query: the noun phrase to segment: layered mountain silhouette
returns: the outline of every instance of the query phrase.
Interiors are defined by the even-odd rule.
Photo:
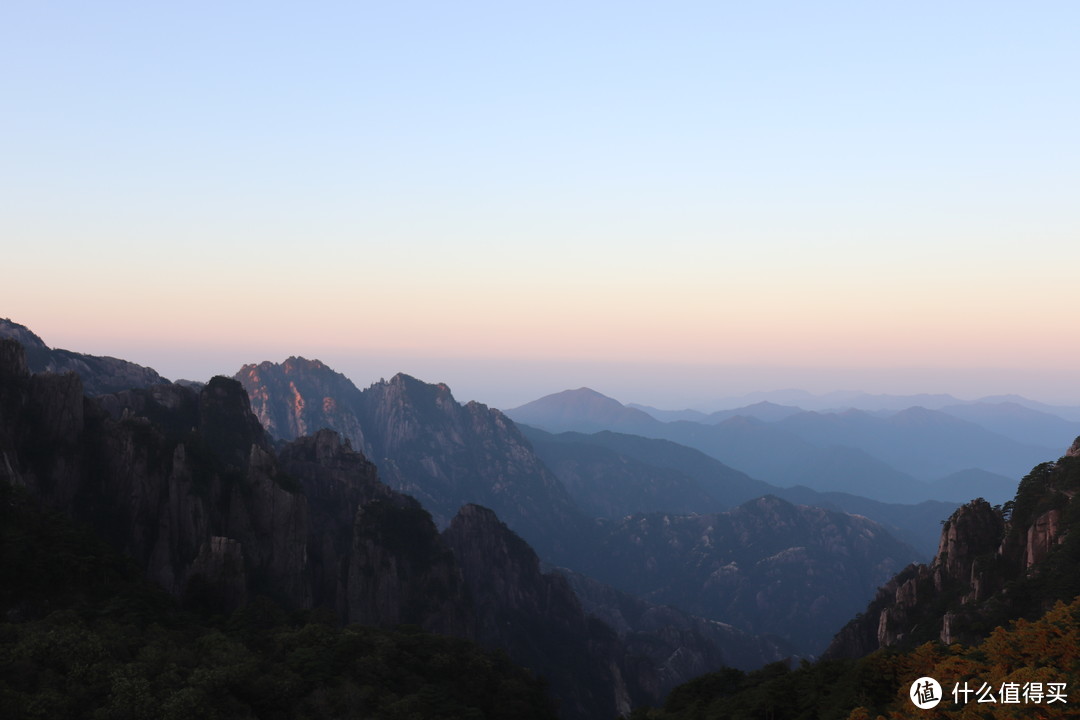
[[[625,592],[655,592],[625,585],[620,574],[640,572],[632,563],[647,565],[665,561],[654,555],[637,553],[630,564],[612,563],[610,553],[640,540],[625,533],[619,522],[627,514],[667,510],[670,514],[719,513],[768,492],[771,487],[713,461],[711,469],[699,466],[709,458],[671,443],[645,451],[644,460],[601,445],[542,440],[540,454],[509,417],[477,403],[459,404],[445,385],[432,385],[401,374],[361,391],[347,386],[341,395],[322,394],[341,385],[343,378],[318,362],[293,357],[286,362],[245,366],[237,376],[255,399],[254,413],[285,433],[320,422],[343,422],[395,488],[417,497],[438,520],[463,503],[477,503],[491,508],[551,563],[589,574]],[[869,534],[849,533],[841,540],[851,568],[832,563],[817,570],[825,583],[843,589],[837,594],[798,595],[798,600],[824,608],[822,619],[837,626],[891,571],[918,558],[918,551],[892,540],[886,528],[860,518],[874,528]],[[689,577],[673,591],[645,598],[671,605],[754,634],[773,632],[807,655],[820,651],[833,627],[820,637],[800,634],[787,606],[764,604],[754,612],[747,607],[735,622],[725,615],[732,607],[698,602],[702,579]],[[603,415],[609,410],[631,417],[638,415],[593,392],[573,391],[576,401],[565,417],[583,408]],[[797,524],[786,548],[814,547],[819,541],[812,523]],[[894,544],[876,569],[866,569],[864,550],[885,537]],[[722,535],[715,551],[722,554],[747,538]],[[747,586],[775,581],[777,577],[752,573],[743,579]],[[666,467],[649,460],[649,453],[681,459]],[[608,435],[608,442],[617,445],[629,436]],[[629,444],[648,441],[634,437]],[[775,573],[791,573],[793,566]],[[848,522],[839,513],[836,522]]]
[[[897,538],[912,545],[926,558],[931,558],[937,547],[941,522],[951,514],[959,502],[926,501],[916,504],[886,503],[847,493],[817,491],[804,486],[781,487],[754,479],[697,450],[669,441],[606,431],[590,434],[567,432],[556,435],[523,425],[522,430],[538,455],[564,483],[576,503],[596,516],[616,520],[628,514],[656,512],[691,514],[721,512],[763,495],[774,495],[794,503],[865,516],[882,524]]]
[[[701,665],[671,660],[694,652],[705,661],[747,666],[791,652],[787,646],[716,625],[706,634],[682,627],[699,622],[674,613],[678,627],[658,623],[634,633],[632,650],[620,634],[584,612],[578,598],[561,577],[540,572],[537,555],[490,510],[471,504],[454,514],[442,536],[421,504],[381,483],[375,466],[330,429],[274,445],[250,409],[248,397],[238,382],[216,377],[198,390],[170,383],[87,399],[76,374],[30,374],[21,345],[8,340],[0,344],[0,483],[24,487],[41,503],[86,524],[133,558],[144,572],[195,611],[237,611],[257,597],[270,597],[288,608],[325,608],[344,622],[389,626],[405,623],[474,640],[509,652],[512,658],[548,678],[564,717],[612,716],[642,702],[654,702]],[[388,442],[376,431],[375,442]]]
[[[1056,580],[1068,556],[1075,446],[1060,462],[1037,467],[1021,484],[1015,501],[1000,508],[979,500],[952,515],[930,572],[910,564],[919,553],[892,535],[924,544],[929,527],[950,513],[949,503],[891,504],[846,493],[772,485],[672,439],[607,431],[552,433],[517,426],[507,415],[478,403],[458,403],[447,386],[400,375],[362,389],[315,359],[244,366],[234,380],[218,377],[203,385],[143,384],[150,375],[131,374],[113,391],[87,398],[80,374],[33,373],[18,342],[0,341],[0,485],[23,488],[36,502],[86,524],[194,612],[230,613],[268,596],[285,608],[325,609],[340,621],[379,626],[412,625],[498,647],[547,679],[564,717],[605,717],[659,701],[674,685],[723,664],[747,669],[794,654],[813,656],[889,577],[898,577],[837,637],[830,654],[850,655],[923,637],[970,639],[1004,617],[1042,613],[1049,599],[1075,589]],[[579,411],[596,427],[615,422],[698,438],[701,444],[747,448],[759,437],[775,456],[763,462],[792,467],[832,466],[834,479],[862,463],[854,478],[886,477],[909,491],[919,483],[861,447],[823,444],[838,434],[872,447],[882,427],[912,445],[928,431],[980,438],[970,422],[935,411],[809,414],[762,404],[759,415],[664,422],[590,391],[569,391],[574,400],[559,421],[570,425]],[[955,496],[1005,480],[984,470],[965,470],[940,483]],[[14,604],[9,612],[29,614],[30,606]],[[936,628],[929,620],[948,604]],[[74,371],[95,373],[89,361]]]
[[[162,385],[88,399],[77,375],[30,374],[20,344],[0,339],[0,484],[24,488],[37,502],[85,524],[129,556],[144,573],[196,612],[232,612],[263,595],[288,608],[326,608],[344,622],[381,626],[410,624],[504,649],[515,659],[548,678],[564,718],[613,716],[650,697],[634,674],[641,663],[628,656],[614,631],[586,616],[575,594],[560,576],[543,574],[533,550],[485,509],[467,505],[456,515],[443,536],[417,501],[384,485],[371,463],[326,429],[275,449],[251,409],[242,386],[232,379],[214,378],[199,393],[177,385]],[[10,612],[33,612],[17,605]]]
[[[916,503],[929,499],[954,500],[950,482],[939,486],[937,480],[974,467],[997,476],[1017,477],[1052,451],[1048,447],[1024,443],[947,413],[915,406],[881,416],[857,409],[840,412],[808,412],[764,402],[744,408],[745,412],[725,411],[696,420],[644,420],[617,401],[586,389],[555,394],[506,412],[516,420],[551,432],[608,430],[670,440],[701,451],[756,478],[781,486],[805,485],[817,490],[848,493],[894,503]],[[979,493],[997,502],[1004,502],[1012,493],[995,481]],[[575,411],[584,407],[590,412],[575,422]]]
[[[984,401],[972,403],[946,406],[940,409],[943,413],[977,424],[994,432],[1024,444],[1042,446],[1067,446],[1074,437],[1080,436],[1080,422],[1047,412],[1038,410],[1015,401],[991,402]]]

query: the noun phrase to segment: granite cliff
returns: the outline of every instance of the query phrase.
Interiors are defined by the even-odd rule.
[[[21,347],[9,339],[0,341],[0,478],[25,487],[44,505],[85,523],[130,557],[151,579],[192,606],[232,610],[261,593],[292,607],[327,607],[344,620],[386,625],[408,622],[441,632],[469,635],[471,610],[455,563],[441,543],[434,525],[415,501],[380,483],[372,465],[329,432],[301,439],[276,454],[238,382],[216,377],[198,393],[171,383],[87,399],[78,374],[30,374]],[[415,543],[395,546],[386,538],[388,525],[396,532],[410,532]],[[381,585],[372,593],[366,579],[377,572]],[[439,592],[426,591],[430,584],[438,584]]]
[[[417,498],[443,528],[463,504],[474,503],[489,507],[546,559],[564,559],[572,554],[577,540],[589,527],[560,482],[536,456],[516,425],[498,411],[476,402],[459,404],[445,384],[428,384],[401,373],[361,391],[347,379],[318,361],[293,357],[280,364],[266,362],[242,367],[236,377],[250,394],[255,415],[274,436],[288,441],[325,426],[343,434],[378,466],[381,478],[395,489]]]
[[[839,632],[825,655],[829,657],[858,657],[887,646],[908,646],[927,641],[975,643],[995,628],[1017,618],[1033,619],[1042,615],[1058,600],[1069,601],[1080,593],[1080,581],[1074,569],[1080,558],[1080,534],[1074,531],[1080,521],[1080,437],[1059,460],[1038,465],[1021,481],[1014,500],[996,507],[979,498],[961,507],[944,523],[937,553],[929,565],[911,565],[881,587],[867,609]]]
[[[468,504],[452,520],[443,536],[421,504],[381,483],[374,465],[331,430],[273,447],[238,381],[217,377],[197,391],[172,383],[87,398],[77,374],[30,374],[22,347],[13,340],[0,340],[0,482],[23,487],[42,507],[59,511],[89,527],[131,558],[144,573],[193,610],[212,614],[237,610],[261,595],[286,608],[326,608],[344,622],[380,626],[413,625],[504,649],[511,659],[545,676],[566,718],[611,717],[642,701],[655,702],[662,698],[648,681],[648,663],[627,650],[615,632],[587,614],[563,577],[541,573],[535,552],[486,508]],[[478,409],[457,411],[481,413],[475,423],[498,422]]]
[[[402,374],[361,391],[318,361],[291,358],[285,362],[245,366],[236,376],[258,400],[254,409],[266,428],[277,428],[284,438],[324,422],[338,430],[349,429],[390,485],[417,498],[442,526],[466,502],[489,507],[548,562],[588,574],[617,589],[755,634],[774,634],[806,656],[821,652],[837,628],[866,602],[880,583],[920,556],[872,521],[840,513],[795,506],[772,497],[723,513],[720,497],[753,497],[753,488],[768,487],[713,461],[707,469],[693,465],[694,478],[676,469],[667,470],[604,447],[588,447],[535,432],[543,448],[538,449],[506,415],[477,403],[458,404],[446,385],[425,383]],[[652,629],[656,660],[678,632],[677,624]],[[670,505],[672,513],[626,516],[643,505]],[[672,454],[672,444],[635,438],[666,458]],[[756,653],[771,656],[775,651],[758,637]],[[566,485],[546,466],[541,453],[555,464]],[[704,664],[720,653],[703,649],[698,655]],[[588,521],[586,515],[608,515],[606,520]]]

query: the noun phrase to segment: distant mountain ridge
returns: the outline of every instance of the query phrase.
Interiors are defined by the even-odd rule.
[[[506,411],[507,415],[518,422],[543,428],[552,432],[574,431],[583,432],[594,432],[602,430],[613,430],[647,435],[664,424],[647,413],[630,407],[588,388],[583,387],[549,395],[522,406]]]
[[[942,412],[979,425],[999,434],[1023,443],[1035,445],[1066,446],[1080,433],[1080,421],[1064,419],[1067,414],[1060,415],[1038,410],[1018,402],[1006,401],[991,403],[984,401],[940,408]]]
[[[721,412],[700,421],[643,419],[636,410],[586,389],[554,394],[506,412],[514,420],[551,432],[596,432],[598,427],[612,431],[668,440],[697,449],[733,467],[779,487],[802,485],[821,491],[844,492],[887,502],[917,503],[929,499],[954,500],[948,483],[938,487],[934,481],[974,467],[997,476],[1016,477],[1052,451],[1047,447],[1025,444],[945,412],[918,407],[877,415],[859,409],[836,412],[804,411],[763,401],[738,411]],[[1000,503],[1012,494],[994,481],[980,493]],[[1056,432],[1069,429],[1070,424],[1059,419]],[[576,421],[578,411],[588,413]]]
[[[571,472],[578,472],[582,482],[575,492],[593,487],[590,501],[579,492],[574,498],[541,459],[517,425],[503,414],[476,403],[458,404],[446,385],[425,383],[401,374],[344,397],[328,398],[318,394],[337,378],[321,363],[291,359],[288,363],[245,366],[237,376],[258,400],[253,410],[261,417],[272,417],[275,412],[302,414],[334,405],[340,416],[358,421],[366,449],[394,488],[414,494],[436,515],[460,503],[481,503],[494,509],[548,561],[596,576],[617,588],[620,580],[609,572],[613,566],[640,575],[639,563],[658,562],[626,545],[637,541],[622,530],[621,522],[594,521],[581,512],[575,499],[592,512],[613,517],[633,509],[633,503],[657,504],[686,491],[675,513],[700,513],[706,500],[697,481],[625,458],[603,447],[552,446],[568,464],[560,468],[572,485]],[[857,559],[849,570],[834,563],[816,566],[828,592],[806,600],[821,610],[825,621],[841,621],[852,596],[860,604],[875,585],[860,581],[864,554],[887,546],[896,550],[893,560],[905,564],[918,557],[917,551],[890,538],[886,529],[866,519],[816,510],[834,518],[833,527],[862,523],[873,528],[868,534],[850,533],[835,547]],[[734,608],[718,604],[694,605],[702,580],[690,575],[662,600],[706,618],[729,622],[722,614]],[[744,606],[741,630],[756,633],[793,617],[788,609],[770,605],[759,612]],[[601,416],[609,410],[632,420],[645,414],[626,409],[591,391],[572,391],[569,396],[575,408],[584,407]],[[714,492],[727,484],[738,493],[753,494],[764,485],[729,469],[725,478],[715,478]],[[795,533],[786,537],[789,547],[813,546],[820,541],[801,535],[812,527],[803,523]],[[748,587],[778,580],[750,571],[740,580]],[[773,566],[794,589],[800,582],[791,576],[800,565]],[[718,535],[716,553],[736,551],[724,543],[740,543],[738,536]],[[623,466],[603,490],[603,473],[617,463]],[[801,653],[817,652],[803,636],[797,643]],[[776,634],[802,633],[795,623]],[[725,524],[729,515],[720,513],[706,516]],[[689,527],[684,515],[671,515],[681,527]],[[300,427],[298,422],[278,422],[278,428]],[[623,484],[636,472],[634,486]],[[628,565],[614,561],[615,557],[626,557]],[[691,571],[674,563],[680,573]],[[309,375],[326,376],[314,382]],[[792,510],[797,516],[811,511]]]
[[[606,431],[590,434],[568,432],[555,435],[523,424],[521,429],[540,457],[564,483],[577,503],[600,517],[616,520],[630,514],[657,512],[690,514],[722,512],[752,499],[771,494],[798,505],[806,505],[866,516],[887,527],[894,537],[912,545],[927,559],[936,551],[942,521],[952,513],[960,502],[925,501],[919,504],[885,503],[851,494],[819,491],[803,486],[783,488],[752,478],[695,449],[669,441]]]
[[[23,346],[29,370],[34,373],[49,372],[57,373],[74,372],[80,376],[83,388],[88,395],[100,395],[135,388],[144,388],[168,382],[152,369],[118,358],[97,356],[65,350],[49,348],[41,338],[24,326],[5,318],[0,318],[0,337],[15,340]]]
[[[333,611],[341,621],[380,626],[410,624],[505,649],[514,660],[547,677],[565,718],[611,717],[662,697],[648,664],[626,650],[615,632],[587,615],[562,576],[541,573],[535,552],[487,509],[472,505],[460,509],[442,535],[417,501],[382,484],[373,464],[328,429],[273,448],[238,381],[217,376],[198,392],[172,383],[87,399],[76,374],[30,374],[21,344],[0,338],[0,486],[21,488],[43,506],[86,523],[192,611],[228,614],[261,595],[288,609],[321,608]],[[667,686],[689,678],[675,674]]]

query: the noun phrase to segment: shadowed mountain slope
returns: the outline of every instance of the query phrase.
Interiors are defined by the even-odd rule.
[[[562,577],[540,575],[536,554],[488,510],[470,505],[459,513],[444,537],[418,502],[381,484],[374,465],[328,429],[273,449],[238,382],[218,376],[198,393],[176,384],[92,398],[83,396],[78,375],[29,374],[20,344],[4,339],[0,343],[0,486],[21,486],[34,501],[83,522],[190,609],[211,614],[240,610],[261,595],[288,609],[326,608],[342,621],[380,626],[415,625],[505,649],[511,658],[546,676],[566,718],[611,717],[641,701],[658,701],[649,665],[628,654],[615,632],[588,616]],[[14,598],[11,612],[24,615],[35,612],[28,598]]]
[[[751,478],[697,450],[668,441],[605,431],[588,435],[568,432],[555,435],[527,426],[520,426],[540,457],[560,477],[577,502],[592,508],[597,516],[618,519],[627,514],[659,512],[709,513],[722,511],[763,495],[772,494],[794,503],[865,516],[882,524],[897,538],[914,546],[924,558],[930,558],[936,549],[942,521],[954,511],[958,503],[927,501],[917,504],[892,504],[844,493],[821,492],[802,486],[782,488]],[[690,503],[703,492],[708,498]]]
[[[598,548],[579,566],[587,575],[656,604],[671,604],[697,616],[721,620],[751,633],[771,632],[794,644],[805,655],[820,653],[835,631],[883,581],[917,557],[916,550],[892,538],[879,524],[865,518],[796,505],[768,495],[724,513],[680,517],[662,514],[634,515],[612,524]]]

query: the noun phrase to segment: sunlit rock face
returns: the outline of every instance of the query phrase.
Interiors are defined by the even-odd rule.
[[[291,358],[283,362],[244,366],[236,376],[252,397],[253,411],[271,434],[286,441],[325,427],[337,431],[378,466],[381,478],[392,487],[418,499],[440,527],[445,527],[463,504],[474,503],[491,508],[545,558],[560,561],[573,555],[576,541],[589,527],[558,479],[541,462],[514,423],[497,410],[476,402],[458,403],[446,384],[429,384],[400,373],[360,392],[349,380],[316,360]]]
[[[371,454],[355,411],[361,393],[350,380],[316,360],[309,360],[299,357],[291,357],[282,363],[265,362],[243,366],[234,377],[242,384],[250,397],[252,410],[262,424],[273,437],[288,440],[312,434],[323,428],[333,429],[350,443],[354,450]]]

